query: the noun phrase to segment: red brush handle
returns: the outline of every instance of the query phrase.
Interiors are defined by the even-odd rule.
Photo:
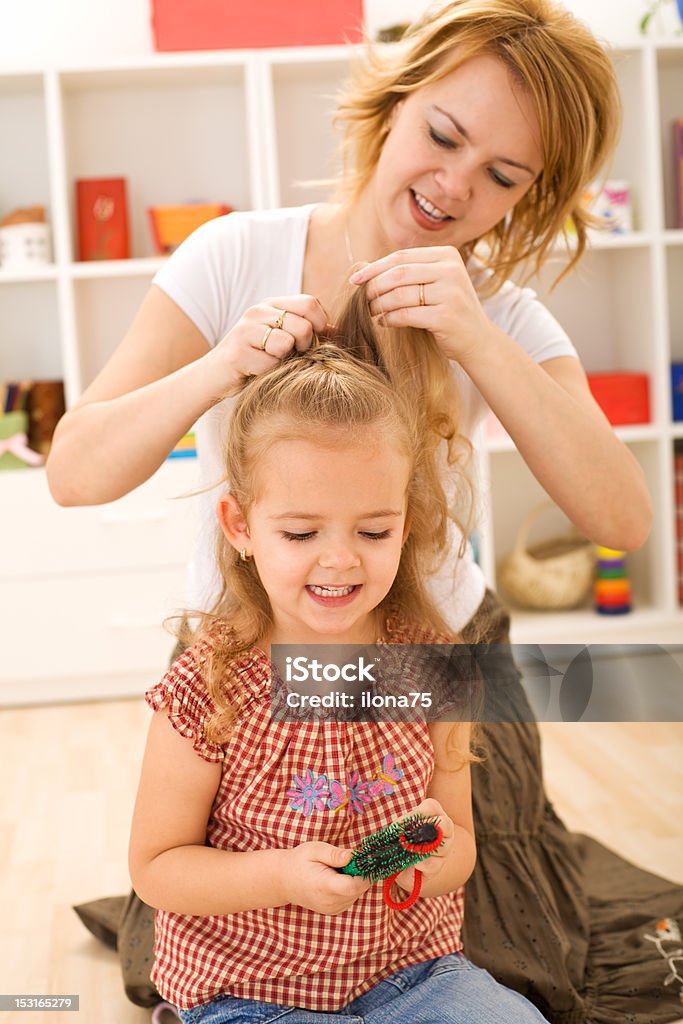
[[[408,897],[402,902],[395,902],[391,896],[391,888],[400,871],[384,879],[383,886],[383,898],[386,905],[393,910],[402,910],[407,909],[413,905],[417,900],[421,891],[422,879],[422,873],[416,868],[414,871],[414,879],[412,891]]]

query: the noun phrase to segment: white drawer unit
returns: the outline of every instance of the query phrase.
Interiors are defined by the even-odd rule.
[[[50,496],[45,472],[18,470],[0,473],[3,530],[0,539],[0,579],[32,577],[68,576],[86,571],[131,570],[184,564],[189,554],[199,497],[190,493],[196,488],[196,460],[179,460],[165,463],[150,480],[122,499],[105,505],[68,508],[57,506]]]
[[[0,668],[0,683],[28,682],[45,674],[47,664],[50,674],[62,677],[124,674],[128,668],[153,672],[163,669],[173,644],[172,636],[163,629],[163,619],[183,606],[184,570],[180,567],[161,570],[85,575],[46,579],[17,580],[0,584],[0,602],[3,608],[2,634],[10,641],[3,644],[4,654]],[[12,638],[24,637],[22,642],[12,642]]]
[[[191,464],[166,463],[150,481],[122,500],[103,506],[67,509],[57,507],[48,495],[45,472],[28,470],[0,473],[0,492],[3,496],[3,515],[0,548],[0,639],[4,655],[0,662],[0,705],[124,696],[140,692],[163,675],[175,642],[162,622],[184,608],[186,571],[196,527],[197,497],[180,497],[195,487],[196,462]]]

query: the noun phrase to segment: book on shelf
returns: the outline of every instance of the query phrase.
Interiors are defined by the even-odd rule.
[[[78,246],[78,259],[82,261],[97,260],[126,259],[130,258],[127,183],[125,178],[91,178],[76,180],[76,199]]]
[[[683,116],[678,118],[674,121],[673,128],[674,138],[673,142],[674,162],[674,185],[676,200],[676,225],[679,229],[683,229]]]
[[[60,378],[53,380],[37,380],[32,383],[29,394],[28,406],[29,420],[29,442],[32,448],[44,455],[49,453],[55,429],[59,420],[65,412],[65,400],[64,383]]]
[[[57,423],[65,411],[64,385],[61,379],[54,380],[39,380],[7,381],[0,383],[0,415],[25,414],[30,448],[44,455],[48,454]]]
[[[0,414],[9,414],[22,411],[24,412],[28,411],[28,406],[31,389],[33,385],[33,381],[7,381],[0,383]]]
[[[683,439],[674,442],[674,497],[676,528],[677,585],[679,606],[683,607]]]

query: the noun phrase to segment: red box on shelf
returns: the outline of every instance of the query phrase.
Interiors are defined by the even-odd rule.
[[[82,179],[76,181],[76,200],[78,235],[78,259],[83,261],[114,259],[126,259],[130,257],[127,202],[126,195],[126,180],[122,178]]]
[[[649,392],[649,378],[647,374],[639,373],[589,373],[588,380],[590,391],[612,425],[642,424],[651,422]]]
[[[299,0],[288,4],[278,0],[254,0],[250,3],[227,3],[223,0],[151,0],[152,27],[156,50],[165,51],[277,47],[337,44],[360,41],[362,36],[363,10],[362,0]]]

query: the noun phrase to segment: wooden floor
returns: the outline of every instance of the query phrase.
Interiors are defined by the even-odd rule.
[[[11,710],[0,713],[0,747],[3,759],[3,785],[0,800],[0,993],[80,994],[80,1015],[60,1012],[2,1015],[2,1019],[51,1024],[140,1024],[149,1020],[149,1012],[130,1004],[122,991],[116,956],[90,937],[71,909],[71,904],[127,891],[126,849],[129,823],[149,714],[142,700]],[[548,791],[569,826],[590,833],[644,867],[683,882],[683,724],[544,724],[542,728]]]

